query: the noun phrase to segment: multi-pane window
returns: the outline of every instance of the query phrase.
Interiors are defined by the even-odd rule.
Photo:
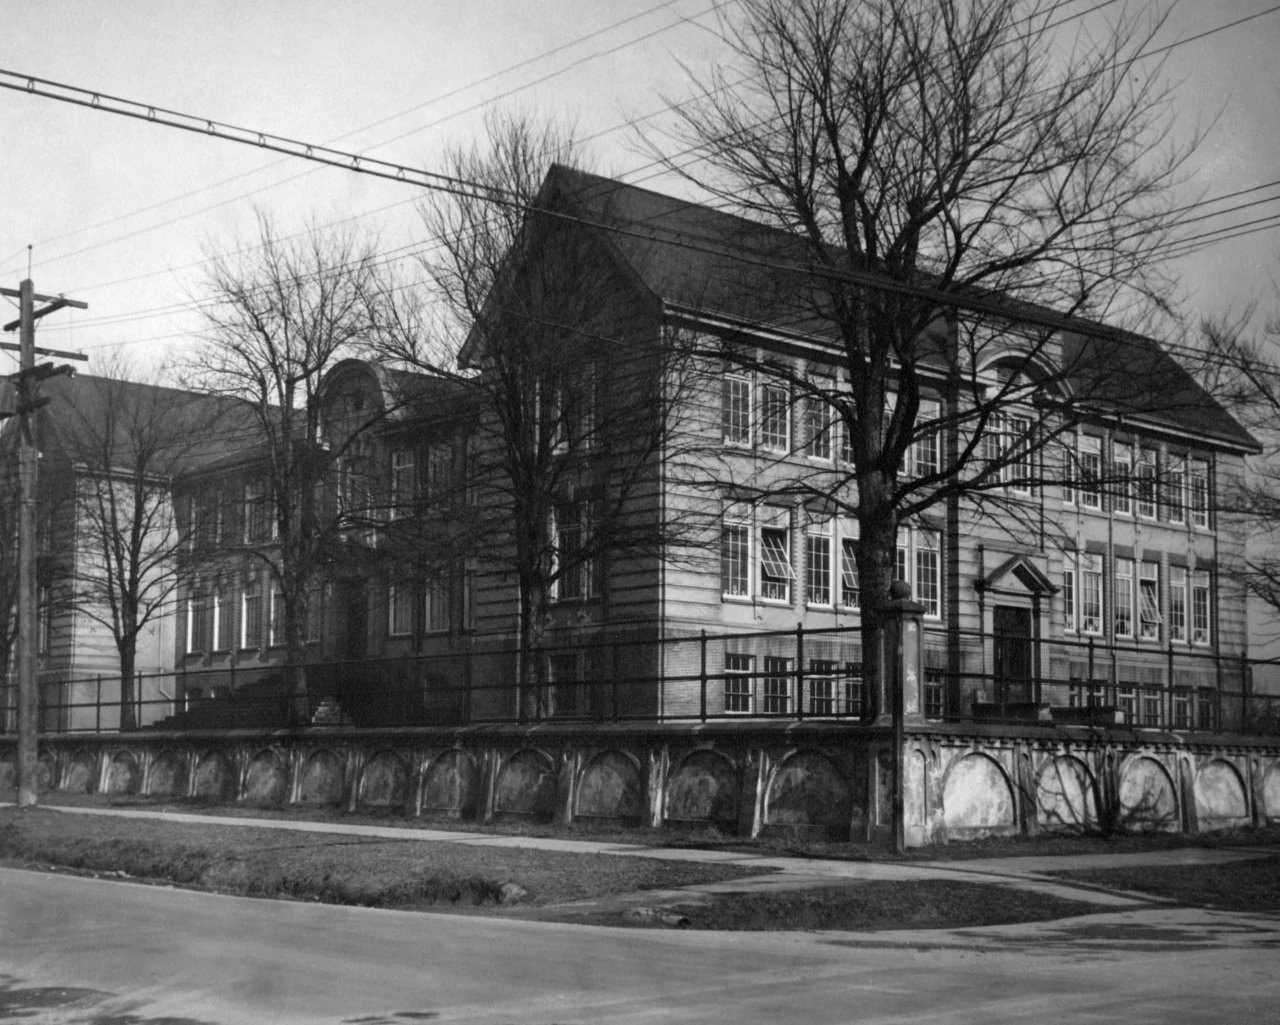
[[[940,438],[937,427],[941,412],[940,402],[932,399],[920,399],[916,423],[917,431],[921,432],[911,446],[909,453],[909,470],[913,477],[922,477],[938,473],[940,466]]]
[[[244,582],[241,594],[241,648],[251,649],[260,647],[262,640],[262,594],[260,580],[255,576],[249,576]]]
[[[774,656],[765,656],[762,661],[762,711],[766,714],[787,714],[791,713],[792,669],[792,660],[786,657]]]
[[[1185,641],[1187,637],[1187,571],[1185,567],[1175,565],[1169,568],[1168,614],[1169,640],[1174,641]]]
[[[51,630],[52,608],[50,587],[42,586],[38,589],[37,602],[37,653],[45,656],[50,652],[51,644]]]
[[[389,505],[390,517],[407,516],[412,510],[415,493],[415,452],[410,448],[398,448],[391,453],[391,471]]]
[[[473,631],[477,626],[479,569],[477,561],[469,558],[464,565],[462,585],[462,629],[466,631]]]
[[[1161,722],[1161,698],[1159,688],[1147,687],[1142,690],[1142,726],[1159,726]]]
[[[790,450],[790,398],[788,388],[784,384],[766,383],[761,386],[761,407],[760,444],[762,448],[779,452],[786,452]]]
[[[1191,576],[1191,643],[1198,645],[1208,645],[1211,640],[1210,574],[1206,571],[1196,571]]]
[[[242,541],[246,544],[259,543],[270,539],[274,526],[270,502],[265,483],[261,481],[249,481],[244,485],[242,518],[243,530]]]
[[[1190,517],[1193,526],[1207,528],[1209,524],[1210,493],[1209,484],[1209,467],[1207,461],[1192,459],[1189,464],[1189,489]]]
[[[1183,522],[1185,517],[1184,492],[1186,477],[1186,459],[1182,456],[1171,456],[1167,461],[1163,492],[1166,517],[1170,522],[1179,523]]]
[[[1132,510],[1131,497],[1131,479],[1133,471],[1133,454],[1132,445],[1118,442],[1113,445],[1113,457],[1111,467],[1111,480],[1110,490],[1112,511],[1118,515],[1131,515]]]
[[[1078,628],[1076,596],[1077,560],[1075,554],[1067,553],[1064,557],[1062,581],[1063,617],[1064,630],[1074,632]]]
[[[721,533],[721,567],[722,591],[726,596],[739,597],[749,597],[751,593],[751,543],[752,523],[750,506],[744,503],[731,503],[726,506],[723,513]]]
[[[725,375],[722,385],[722,427],[725,444],[747,446],[751,445],[752,419],[752,383],[750,375],[734,373]]]
[[[845,664],[844,688],[845,714],[852,716],[862,716],[865,704],[865,685],[862,675],[862,663],[849,662]]]
[[[285,629],[285,605],[283,593],[278,583],[274,583],[269,593],[268,624],[268,641],[270,646],[280,646],[286,644]]]
[[[752,712],[752,680],[753,656],[739,653],[726,653],[724,663],[724,709],[726,713],[748,714]]]
[[[1157,495],[1156,491],[1157,475],[1157,452],[1148,448],[1140,449],[1136,472],[1136,495],[1137,515],[1154,520],[1157,512]]]
[[[1080,580],[1079,593],[1080,611],[1079,620],[1081,633],[1097,635],[1102,634],[1103,614],[1103,585],[1102,556],[1097,554],[1084,554],[1079,559]]]
[[[1139,637],[1144,639],[1160,640],[1160,628],[1163,621],[1161,613],[1159,563],[1144,560],[1140,565],[1138,601],[1138,615]]]
[[[405,583],[391,583],[388,592],[388,632],[390,636],[406,636],[412,633],[413,615],[413,589]]]
[[[857,520],[851,517],[844,517],[839,520],[840,534],[840,603],[842,607],[856,609],[860,608],[860,590],[856,554],[859,526]]]
[[[803,421],[805,453],[810,458],[828,460],[832,457],[834,422],[830,405],[820,396],[811,396],[805,399]],[[825,390],[831,390],[828,384]]]
[[[790,603],[793,572],[790,560],[790,510],[773,507],[762,507],[759,512],[759,592],[762,599]]]
[[[982,448],[984,460],[994,467],[994,477],[1016,493],[1029,493],[1032,474],[1031,437],[1032,424],[1028,417],[996,412],[989,417]]]
[[[235,635],[234,629],[235,625],[234,613],[235,603],[233,590],[224,583],[219,581],[215,590],[214,609],[214,631],[215,651],[228,651],[233,647]]]
[[[320,642],[325,620],[326,606],[331,590],[331,584],[313,584],[307,588],[307,601],[305,623],[305,640],[309,643]]]
[[[815,659],[810,661],[807,682],[809,693],[809,713],[816,715],[833,715],[836,711],[837,678],[839,671],[839,663],[833,660]]]
[[[941,613],[941,552],[940,537],[936,531],[916,528],[900,528],[898,532],[896,555],[896,572],[897,578],[910,584],[913,599],[925,607],[924,615],[931,618],[939,617]]]
[[[581,601],[596,597],[596,563],[590,551],[593,513],[593,503],[582,501],[557,503],[554,513],[554,544],[556,556],[557,577],[553,585],[553,598],[558,601]]]
[[[1128,638],[1133,636],[1134,621],[1133,614],[1134,563],[1132,559],[1116,558],[1114,568],[1114,631],[1116,637]]]
[[[832,520],[828,518],[818,519],[810,518],[805,531],[805,599],[808,604],[826,606],[832,603]]]
[[[441,577],[436,577],[427,582],[423,592],[423,625],[425,633],[442,633],[448,631],[450,618],[447,580]]]
[[[1101,439],[1097,436],[1085,434],[1080,436],[1078,454],[1078,476],[1076,488],[1078,504],[1082,507],[1096,509],[1101,507],[1101,483],[1102,471]]]

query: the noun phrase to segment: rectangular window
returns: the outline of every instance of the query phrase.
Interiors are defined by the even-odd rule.
[[[1160,609],[1159,580],[1159,563],[1144,561],[1140,567],[1139,592],[1139,638],[1150,640],[1159,640],[1161,635],[1160,628],[1163,621]]]
[[[221,581],[216,587],[214,601],[214,647],[216,651],[230,651],[233,645],[235,635],[234,630],[234,592]]]
[[[790,401],[788,389],[785,385],[774,383],[766,383],[761,386],[761,411],[760,444],[763,449],[779,452],[788,452],[790,448]]]
[[[270,510],[266,486],[262,481],[250,481],[245,484],[243,490],[243,502],[242,521],[243,527],[242,542],[247,545],[260,543],[268,540],[272,537],[273,517],[269,516]]]
[[[51,642],[51,627],[52,609],[50,588],[46,585],[38,588],[37,603],[37,654],[46,655],[50,652]]]
[[[474,631],[477,624],[479,568],[477,562],[473,559],[468,559],[464,565],[462,599],[463,603],[462,616],[462,629],[466,631]]]
[[[1113,447],[1113,454],[1110,491],[1112,498],[1112,510],[1118,515],[1130,516],[1132,511],[1131,494],[1131,483],[1133,454],[1131,445],[1117,442]]]
[[[245,580],[242,588],[241,603],[241,647],[247,649],[256,649],[262,645],[262,601],[261,584],[257,577],[251,576]]]
[[[925,617],[939,617],[941,605],[941,586],[940,543],[938,533],[927,530],[913,530],[915,549],[915,576],[913,593],[914,599],[925,607]]]
[[[1217,697],[1213,690],[1204,689],[1197,691],[1197,727],[1202,730],[1218,730]]]
[[[738,373],[725,375],[722,387],[722,426],[724,442],[729,445],[750,446],[752,417],[751,400],[752,389],[750,376]]]
[[[450,619],[447,579],[437,577],[428,582],[423,591],[423,624],[425,633],[443,633],[449,631]]]
[[[1077,496],[1078,504],[1084,508],[1097,509],[1101,507],[1101,488],[1100,483],[1102,474],[1101,439],[1096,436],[1086,434],[1079,437]]]
[[[1179,523],[1184,522],[1185,514],[1186,459],[1182,456],[1170,456],[1167,462],[1163,491],[1165,514],[1168,522]]]
[[[1191,729],[1191,693],[1184,688],[1176,688],[1173,693],[1173,728],[1178,729]]]
[[[282,646],[286,643],[285,630],[285,608],[284,595],[278,584],[273,584],[270,590],[268,616],[268,628],[269,646]]]
[[[1168,615],[1169,640],[1174,641],[1185,641],[1187,637],[1187,569],[1181,566],[1170,566],[1169,573]]]
[[[747,714],[752,713],[752,670],[753,656],[744,654],[726,653],[724,665],[724,709],[726,713]]]
[[[832,521],[828,518],[815,520],[811,518],[806,527],[805,538],[805,599],[808,604],[826,606],[831,605],[832,589]]]
[[[834,715],[836,710],[837,678],[839,671],[836,660],[810,660],[808,680],[809,696],[809,713],[815,715]]]
[[[790,510],[765,507],[760,510],[759,549],[760,598],[765,600],[789,603],[791,599],[791,585],[794,574],[791,565]]]
[[[862,672],[862,664],[858,662],[847,662],[844,667],[844,690],[845,714],[857,717],[862,716],[865,706],[865,687]]]
[[[858,521],[851,517],[840,518],[840,603],[843,608],[860,609],[860,590],[856,556],[856,549],[859,527]]]
[[[1081,633],[1099,635],[1103,633],[1103,584],[1102,555],[1086,554],[1079,558],[1080,580],[1079,592],[1080,614],[1079,620]]]
[[[305,628],[305,640],[309,643],[316,643],[320,641],[325,620],[326,602],[331,590],[331,585],[312,584],[307,590],[307,602]]]
[[[1133,582],[1134,563],[1132,559],[1116,558],[1114,566],[1114,635],[1119,638],[1131,638],[1133,634]]]
[[[1190,512],[1192,525],[1201,528],[1208,528],[1210,523],[1210,507],[1209,466],[1206,461],[1192,459],[1189,465],[1189,490]]]
[[[805,453],[808,457],[821,460],[831,460],[833,448],[834,421],[831,407],[822,396],[810,396],[805,399],[804,410],[804,431]],[[818,380],[813,383],[828,393],[832,390],[831,382]]]
[[[920,399],[916,424],[917,437],[911,446],[909,459],[911,475],[918,478],[938,473],[940,468],[940,439],[937,422],[941,415],[941,404],[935,399]]]
[[[413,592],[411,587],[404,583],[392,583],[388,590],[388,634],[393,637],[408,636],[412,633],[413,613]]]
[[[1074,435],[1064,435],[1061,439],[1058,449],[1061,456],[1061,475],[1063,498],[1064,504],[1074,505],[1077,497],[1074,483],[1078,474],[1078,470],[1074,444]]]
[[[416,487],[416,483],[414,451],[409,448],[398,448],[391,453],[391,472],[389,506],[389,515],[393,518],[412,514]]]
[[[422,498],[438,507],[449,504],[454,483],[453,476],[453,448],[448,441],[436,441],[428,447],[425,454],[425,478],[422,483]],[[473,462],[477,457],[473,450],[469,455]],[[414,493],[410,492],[411,501]]]
[[[1157,513],[1157,496],[1156,492],[1157,474],[1157,452],[1148,448],[1141,448],[1139,455],[1136,477],[1136,503],[1138,516],[1154,520]]]
[[[1136,725],[1137,704],[1136,691],[1134,687],[1121,685],[1117,690],[1117,707],[1121,714],[1122,722],[1126,725]]]
[[[1073,632],[1077,630],[1076,584],[1077,572],[1077,559],[1073,553],[1065,553],[1064,558],[1062,579],[1063,625],[1065,631]]]
[[[762,692],[763,713],[785,715],[791,713],[792,667],[790,658],[766,655],[763,659]]]
[[[720,550],[721,561],[722,592],[726,597],[749,597],[751,593],[750,568],[751,507],[744,503],[732,503],[725,506],[722,519]]]
[[[1144,687],[1142,693],[1142,725],[1151,727],[1160,725],[1162,720],[1161,705],[1161,694],[1159,689],[1154,687]]]
[[[1208,645],[1211,641],[1211,611],[1210,574],[1206,571],[1197,571],[1191,575],[1191,643],[1198,645]]]

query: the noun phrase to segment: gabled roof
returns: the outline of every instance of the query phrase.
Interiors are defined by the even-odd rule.
[[[545,181],[539,203],[607,227],[609,241],[644,290],[656,299],[713,319],[834,341],[835,324],[816,316],[806,293],[812,288],[812,252],[806,242],[784,231],[687,201],[555,164]],[[1078,383],[1103,407],[1098,414],[1129,418],[1169,431],[1194,434],[1244,452],[1261,450],[1256,440],[1153,339],[1076,318],[1080,331],[1062,333],[1069,364],[1100,368]],[[1035,307],[1009,303],[1010,316]]]

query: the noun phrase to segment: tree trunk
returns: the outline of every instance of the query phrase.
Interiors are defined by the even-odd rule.
[[[138,728],[136,709],[137,694],[135,689],[136,643],[128,641],[119,647],[120,695],[119,724],[120,731],[130,731]]]
[[[547,609],[548,605],[547,588],[544,580],[526,578],[521,581],[520,638],[520,656],[518,698],[519,718],[537,721],[554,715],[554,696],[547,672],[545,642]]]

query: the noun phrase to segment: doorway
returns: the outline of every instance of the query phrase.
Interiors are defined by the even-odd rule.
[[[1001,705],[1034,701],[1034,683],[1032,677],[1032,616],[1030,608],[996,605],[993,609],[993,671],[996,701]]]

